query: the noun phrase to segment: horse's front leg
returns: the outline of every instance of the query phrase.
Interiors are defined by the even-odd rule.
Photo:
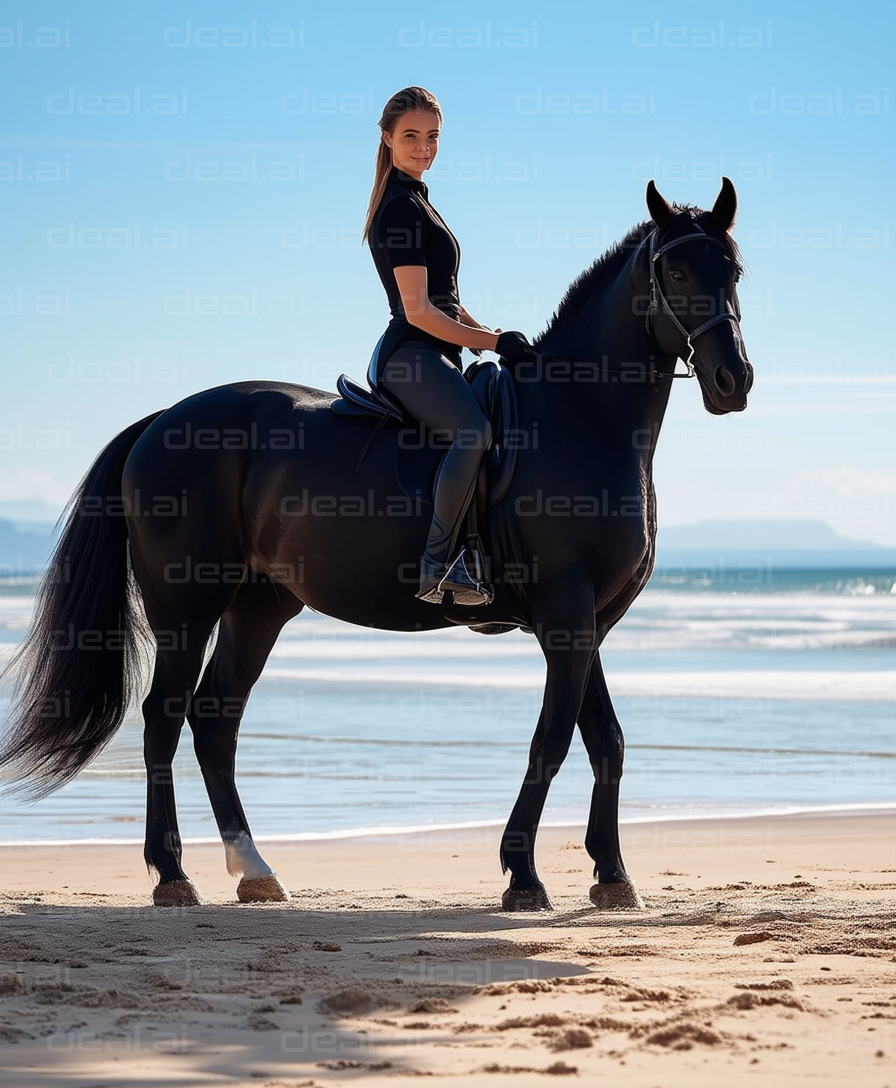
[[[623,734],[608,692],[599,655],[595,653],[578,719],[580,730],[594,774],[594,783],[590,813],[585,841],[586,849],[595,863],[594,876],[600,881],[591,888],[590,896],[595,905],[604,908],[641,909],[644,904],[635,886],[626,872],[621,853],[618,822],[618,807],[620,783],[623,769],[624,745]]]
[[[558,772],[569,749],[596,645],[593,594],[578,585],[573,591],[558,592],[549,606],[533,613],[533,626],[547,663],[547,677],[542,708],[530,749],[526,775],[502,838],[501,859],[503,870],[511,872],[510,884],[501,899],[504,910],[541,910],[552,909],[545,889],[536,872],[534,853],[537,830],[551,781]]]

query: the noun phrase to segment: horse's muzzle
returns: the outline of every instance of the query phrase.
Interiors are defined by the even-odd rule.
[[[728,368],[722,365],[716,367],[713,375],[715,386],[719,393],[726,397],[734,393],[736,386],[735,380]]]
[[[730,330],[731,340],[726,343],[724,335],[713,345],[707,345],[709,350],[702,360],[703,365],[698,364],[705,409],[716,415],[742,411],[747,407],[747,396],[753,384],[754,372],[748,359],[738,326],[726,326]]]
[[[717,365],[712,371],[710,380],[704,384],[702,389],[704,404],[707,411],[716,416],[745,410],[747,403],[747,395],[753,384],[753,368],[747,361],[741,374],[736,374],[723,364]]]

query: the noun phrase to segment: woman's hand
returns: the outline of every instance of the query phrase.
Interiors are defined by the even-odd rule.
[[[502,332],[498,337],[495,349],[500,356],[512,364],[522,363],[536,358],[535,350],[524,335],[517,331]]]
[[[471,327],[480,329],[487,332],[493,332],[498,335],[503,331],[499,328],[493,330],[477,321],[461,303],[460,312],[460,316],[462,323]]]

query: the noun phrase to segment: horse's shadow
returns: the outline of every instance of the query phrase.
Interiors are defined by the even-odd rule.
[[[55,1061],[92,1055],[179,1054],[209,1073],[262,1078],[320,1069],[415,1072],[423,1049],[459,1034],[466,1040],[491,1029],[470,1019],[469,1003],[476,995],[526,987],[551,989],[553,980],[587,977],[592,971],[581,962],[548,954],[561,942],[532,932],[545,920],[474,908],[326,909],[302,895],[287,905],[212,904],[163,910],[147,906],[67,906],[6,900],[6,960],[0,966],[5,1002],[3,1028],[24,1068],[51,1052]],[[562,912],[551,918],[552,926],[587,912]]]

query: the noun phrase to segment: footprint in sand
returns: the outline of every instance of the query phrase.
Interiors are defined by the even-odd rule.
[[[685,1021],[656,1031],[647,1037],[646,1042],[675,1050],[690,1050],[696,1044],[708,1046],[718,1046],[724,1042],[723,1036],[711,1029],[692,1022]]]
[[[742,1011],[747,1011],[758,1007],[779,1005],[797,1009],[801,1011],[806,1011],[804,1004],[796,998],[786,993],[760,994],[750,991],[737,994],[727,1000],[727,1005]]]
[[[366,991],[356,990],[345,990],[329,996],[321,1000],[318,1005],[319,1011],[325,1014],[339,1016],[350,1016],[359,1015],[379,1007],[386,1002]]]
[[[407,1010],[409,1014],[444,1014],[457,1013],[459,1010],[455,1007],[451,1006],[448,1002],[441,998],[426,998],[417,1002]]]
[[[739,934],[733,942],[735,946],[741,946],[759,943],[774,939],[774,935],[766,931],[760,931],[756,932],[750,932]]]
[[[338,943],[316,940],[312,944],[313,950],[328,952],[342,952],[342,947]]]
[[[540,1069],[532,1067],[512,1066],[503,1066],[497,1063],[492,1063],[470,1072],[481,1072],[495,1074],[542,1073],[552,1075],[575,1075],[579,1072],[577,1067],[568,1065],[562,1061],[558,1061],[547,1067]]]
[[[592,1038],[588,1032],[580,1028],[571,1028],[556,1036],[550,1042],[550,1049],[557,1051],[588,1048],[593,1046]]]
[[[787,990],[792,991],[794,986],[792,980],[781,978],[768,981],[749,983],[735,983],[735,989],[755,991]]]

